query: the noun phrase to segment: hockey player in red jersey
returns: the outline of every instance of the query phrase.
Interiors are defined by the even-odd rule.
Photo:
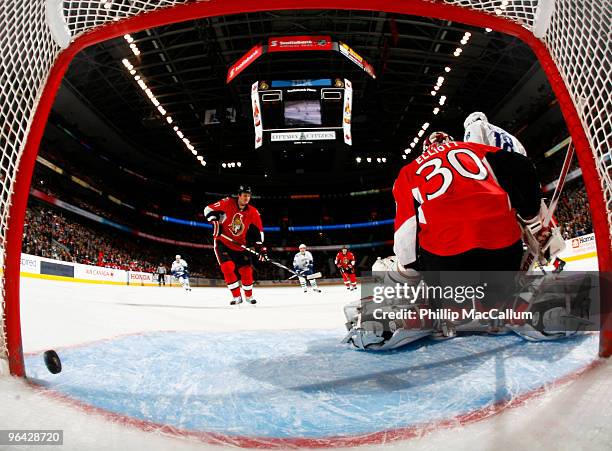
[[[343,280],[345,285],[348,290],[352,291],[357,289],[357,281],[355,273],[355,257],[352,252],[350,252],[346,246],[343,246],[336,256],[335,263],[339,270],[342,275]]]
[[[254,247],[261,256],[260,259],[265,259],[266,249],[263,245],[264,237],[262,222],[258,210],[250,204],[251,195],[252,193],[250,187],[240,186],[236,198],[228,197],[207,206],[204,212],[206,219],[213,224],[214,251],[228,287],[233,295],[232,306],[243,302],[241,291],[241,283],[246,302],[255,304],[256,300],[253,296],[253,268],[250,253],[242,248],[240,245]],[[236,276],[236,268],[240,276],[240,282]]]
[[[519,269],[523,252],[520,226],[516,215],[526,220],[536,217],[540,210],[541,191],[534,167],[525,156],[516,153],[502,152],[498,148],[477,143],[456,142],[444,132],[434,132],[424,142],[422,154],[401,170],[393,189],[396,207],[394,250],[402,266],[418,264],[418,269],[431,271],[442,270],[502,270],[515,271]]]

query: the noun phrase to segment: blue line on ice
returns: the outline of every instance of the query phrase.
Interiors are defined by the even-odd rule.
[[[359,434],[420,424],[452,417],[525,393],[588,365],[596,354],[598,343],[596,335],[555,342],[528,343],[516,336],[467,336],[444,342],[425,341],[399,351],[375,354],[356,351],[339,344],[344,330],[292,331],[180,332],[156,332],[124,337],[60,351],[64,370],[56,376],[48,373],[40,355],[26,357],[28,376],[51,388],[87,403],[116,413],[191,430],[260,437],[305,437],[312,438]]]

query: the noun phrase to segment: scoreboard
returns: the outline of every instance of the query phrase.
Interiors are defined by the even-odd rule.
[[[352,84],[348,79],[335,79],[257,81],[252,85],[251,94],[253,121],[255,132],[255,148],[266,146],[278,146],[315,144],[323,147],[341,144],[352,145],[351,125],[352,105]]]

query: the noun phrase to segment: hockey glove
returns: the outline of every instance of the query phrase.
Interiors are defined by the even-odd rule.
[[[226,216],[224,212],[222,211],[210,211],[206,216],[207,221],[212,222],[222,222],[225,220]]]
[[[259,261],[267,261],[268,259],[267,252],[267,248],[261,243],[255,243],[255,249],[256,251],[259,255]]]

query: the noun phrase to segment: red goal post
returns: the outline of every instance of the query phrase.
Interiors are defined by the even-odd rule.
[[[533,49],[556,95],[574,143],[586,186],[596,238],[600,271],[611,271],[612,195],[612,164],[610,160],[612,141],[612,110],[610,80],[612,56],[609,50],[612,19],[612,10],[603,2],[567,0],[379,0],[232,0],[184,1],[176,0],[8,0],[0,3],[0,151],[1,155],[0,196],[0,256],[3,266],[0,312],[0,370],[19,376],[25,375],[22,351],[19,300],[19,273],[23,224],[33,169],[47,118],[63,76],[71,60],[80,50],[102,41],[149,28],[193,19],[240,13],[288,9],[320,9],[373,10],[443,19],[481,27],[486,27],[518,37]],[[606,305],[601,335],[600,354],[606,356],[612,354],[612,330],[610,306]],[[609,305],[611,295],[601,296]]]

